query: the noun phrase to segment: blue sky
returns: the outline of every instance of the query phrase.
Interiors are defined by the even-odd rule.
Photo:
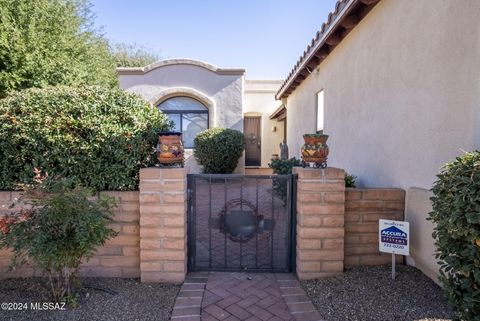
[[[101,26],[106,37],[115,42],[136,43],[158,52],[164,58],[189,58],[202,60],[221,67],[242,67],[247,69],[247,79],[284,79],[330,12],[334,10],[335,0],[245,0],[241,1],[223,0],[92,0],[93,10],[97,14],[96,25]]]

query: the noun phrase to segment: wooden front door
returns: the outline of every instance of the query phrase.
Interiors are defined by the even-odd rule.
[[[261,117],[244,117],[244,129],[245,151],[245,166],[261,166],[261,141],[260,137],[261,129]]]

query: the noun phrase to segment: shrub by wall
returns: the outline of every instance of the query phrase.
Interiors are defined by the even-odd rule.
[[[301,161],[294,157],[286,160],[278,159],[272,159],[268,165],[272,170],[274,174],[281,175],[285,175],[292,174],[293,167],[297,167],[301,166]],[[288,185],[286,181],[289,178],[283,177],[274,177],[272,180],[273,185],[273,189],[276,196],[280,197],[283,203],[283,207],[287,205],[287,201]]]
[[[274,174],[284,175],[288,174],[292,174],[292,170],[294,166],[295,167],[301,166],[301,161],[294,157],[287,160],[276,159],[272,159],[268,166],[273,169],[272,170]]]
[[[26,258],[31,258],[35,265],[49,277],[52,298],[57,302],[63,299],[72,300],[75,289],[74,281],[78,274],[81,261],[88,261],[94,254],[99,246],[104,245],[107,240],[115,237],[118,233],[106,225],[113,223],[113,209],[117,205],[113,197],[105,197],[99,200],[90,199],[92,192],[78,185],[74,188],[68,179],[45,178],[37,169],[35,177],[37,184],[27,187],[18,201],[22,204],[31,205],[31,208],[22,208],[18,211],[0,218],[0,249],[8,249],[13,250],[12,266],[16,267],[28,264]]]
[[[194,155],[201,166],[202,164],[204,173],[209,173],[228,174],[234,171],[242,154],[244,148],[243,133],[237,130],[218,128],[212,128],[204,131],[197,135],[194,140]]]
[[[438,251],[436,255],[441,264],[440,279],[443,284],[449,301],[453,305],[460,320],[480,320],[480,188],[480,152],[476,151],[459,157],[455,161],[444,166],[433,188],[432,206],[433,210],[430,214],[430,218],[435,224],[433,236],[435,238]]]
[[[158,137],[157,132],[170,129],[165,115],[152,108],[139,97],[119,89],[107,89],[99,87],[52,87],[44,89],[30,89],[14,93],[0,102],[0,189],[14,189],[18,183],[32,183],[34,167],[50,174],[67,177],[84,186],[99,190],[135,190],[138,186],[138,173],[140,168],[153,165],[155,157],[154,149]]]

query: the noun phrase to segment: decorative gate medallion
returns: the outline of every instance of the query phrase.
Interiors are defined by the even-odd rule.
[[[220,220],[220,225],[222,232],[226,234],[232,241],[239,242],[245,242],[252,238],[258,230],[260,225],[263,225],[263,216],[258,214],[256,207],[248,201],[240,199],[235,199],[228,201],[224,208],[219,214]],[[243,208],[248,208],[247,210],[243,210]]]

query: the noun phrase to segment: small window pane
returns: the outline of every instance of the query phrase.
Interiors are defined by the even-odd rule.
[[[163,111],[179,111],[183,110],[194,111],[209,111],[203,104],[196,100],[188,97],[173,97],[165,101],[158,105],[158,108]]]
[[[316,127],[317,132],[323,130],[324,130],[324,92],[322,89],[321,91],[317,93],[317,118]]]
[[[170,121],[173,121],[174,123],[175,124],[173,129],[172,130],[177,132],[181,132],[180,124],[180,119],[181,115],[179,114],[171,113],[173,114],[166,114],[166,115]]]
[[[200,132],[208,128],[208,115],[204,113],[186,113],[182,114],[183,118],[183,129],[182,131],[183,135],[183,139],[185,147],[190,148],[194,146],[193,140]]]

